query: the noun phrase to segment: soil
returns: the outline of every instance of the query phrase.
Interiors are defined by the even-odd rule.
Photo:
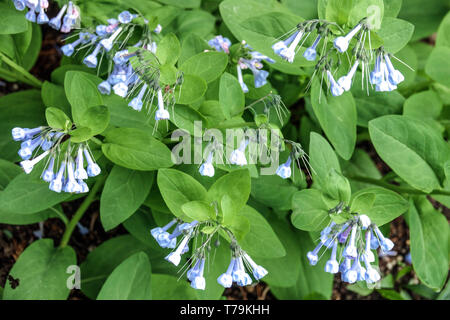
[[[19,226],[0,224],[0,286],[4,287],[7,281],[14,283],[14,279],[8,278],[8,274],[13,265],[25,248],[35,241],[39,239],[33,232],[39,230],[39,224]],[[127,233],[125,229],[121,226],[109,232],[104,231],[99,219],[99,204],[97,200],[91,206],[80,222],[84,226],[89,229],[89,233],[82,235],[77,228],[73,234],[70,243],[77,255],[77,261],[81,262],[85,260],[89,252],[105,241],[116,236]],[[46,26],[42,26],[43,37],[42,48],[38,60],[30,72],[41,80],[50,80],[50,74],[59,65],[61,58],[59,47],[62,43],[62,36],[57,32]],[[403,218],[399,217],[391,223],[391,239],[396,245],[397,255],[380,258],[380,269],[384,275],[391,274],[396,275],[404,264],[404,257],[409,251],[409,231]],[[268,285],[262,282],[255,285],[244,287],[233,287],[225,290],[224,295],[228,300],[265,300],[275,299],[271,293]],[[362,296],[348,289],[348,285],[341,282],[339,275],[335,277],[332,299],[339,300],[345,300],[362,299],[366,300],[383,299],[381,295],[375,291],[367,296]],[[64,224],[58,219],[54,218],[46,221],[43,226],[45,238],[51,238],[58,244],[64,231]],[[390,168],[379,158],[371,144],[366,141],[357,145],[367,151],[383,174],[389,172]],[[0,96],[25,89],[30,88],[26,85],[11,83],[0,81]],[[70,203],[62,203],[63,211],[70,218],[82,200],[78,200]],[[403,277],[394,287],[411,282],[417,283],[417,279],[412,270]],[[82,300],[89,299],[79,290],[72,290],[69,297],[70,300]],[[434,207],[439,210],[450,220],[450,210],[430,198]],[[413,299],[424,299],[413,292],[409,292]]]

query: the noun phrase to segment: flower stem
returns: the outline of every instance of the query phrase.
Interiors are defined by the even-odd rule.
[[[0,52],[0,61],[3,62],[13,69],[18,72],[18,75],[14,75],[15,78],[23,82],[33,86],[37,88],[41,88],[42,86],[42,82],[35,77],[25,69],[21,66],[17,64],[12,60],[7,57],[7,56]],[[1,71],[5,71],[7,70],[3,70]]]
[[[64,233],[59,248],[63,248],[67,245],[74,230],[77,224],[91,204],[95,199],[97,193],[104,183],[106,179],[107,174],[100,176],[87,196],[81,204],[68,224]]]
[[[434,190],[429,193],[424,192],[413,188],[399,186],[391,184],[381,180],[366,177],[356,176],[352,176],[347,178],[356,181],[363,182],[383,187],[390,190],[394,191],[398,193],[414,194],[421,195],[443,195],[450,196],[450,191],[444,190]]]

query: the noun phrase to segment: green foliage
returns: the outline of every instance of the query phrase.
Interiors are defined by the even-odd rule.
[[[42,74],[41,51],[43,35],[40,26],[25,19],[25,12],[17,11],[11,1],[0,1],[0,80],[7,83],[0,99],[0,223],[14,226],[48,221],[53,231],[55,217],[65,229],[61,242],[53,232],[26,246],[9,273],[21,283],[15,290],[8,280],[0,293],[3,299],[68,299],[68,268],[78,263],[70,238],[82,215],[98,210],[100,226],[108,232],[117,227],[120,235],[89,247],[88,257],[81,261],[81,290],[90,300],[221,299],[225,289],[216,281],[230,263],[230,249],[240,248],[268,271],[263,280],[277,299],[332,299],[333,275],[324,271],[330,253],[321,251],[316,266],[311,266],[306,254],[315,248],[320,232],[332,222],[341,224],[365,215],[388,236],[391,221],[403,217],[408,225],[412,266],[398,262],[397,274],[383,274],[378,284],[367,286],[360,281],[346,288],[364,297],[373,293],[390,300],[409,300],[417,294],[428,299],[448,299],[449,231],[447,219],[435,202],[450,207],[450,64],[450,16],[445,0],[330,0],[298,1],[246,0],[160,0],[156,1],[122,0],[95,1],[79,0],[82,27],[93,29],[125,10],[141,15],[120,39],[125,42],[108,53],[101,48],[98,69],[88,68],[81,62],[93,49],[86,43],[70,57],[63,57],[60,67]],[[52,192],[41,176],[50,158],[43,159],[29,175],[18,166],[20,142],[11,140],[12,128],[36,128],[64,132],[56,154],[57,166],[63,158],[58,152],[86,145],[103,172],[87,180],[89,195]],[[199,223],[178,268],[164,259],[174,248],[162,248],[150,232],[174,220],[178,223]],[[346,74],[355,61],[359,35],[353,38],[346,54],[338,54],[332,43],[337,36],[343,36],[361,22],[370,29],[362,41],[363,53],[350,90],[333,97],[324,70],[329,69],[336,81]],[[127,95],[101,94],[98,87],[113,71],[112,57],[119,48],[132,51],[130,63],[139,82],[129,85]],[[381,92],[368,82],[374,59],[367,66],[364,54],[377,54],[370,49],[385,50],[405,79],[392,91]],[[311,34],[303,39],[292,64],[275,54],[272,45],[290,36],[305,19],[314,21]],[[248,164],[242,167],[225,161],[237,146],[230,146],[227,133],[259,131],[244,151]],[[194,290],[181,276],[200,255],[207,251],[205,274],[206,290]],[[257,84],[259,68],[242,68],[242,80],[236,70],[251,58],[250,51],[257,51],[276,62],[262,60],[260,68],[269,74],[262,86]],[[324,60],[309,61],[302,55],[322,30],[315,27],[316,21],[329,29],[316,50]],[[264,148],[257,149],[258,159],[250,157],[251,144],[258,138],[274,141],[276,132],[282,139],[263,160]],[[144,94],[142,110],[138,112],[129,105],[142,87],[141,79],[151,89]],[[231,40],[229,50],[217,50],[207,42],[219,34]],[[213,149],[214,176],[200,175],[200,167]],[[276,168],[290,157],[292,175],[283,180]],[[421,283],[407,284],[399,279],[413,271]],[[157,121],[155,111],[163,105],[170,119]],[[142,39],[158,44],[155,53],[139,45]],[[187,143],[180,154],[189,161],[179,163],[175,149]],[[405,249],[395,243],[393,249],[400,255]],[[33,151],[32,159],[43,152],[42,146]],[[185,229],[177,240],[177,246],[189,231]],[[392,238],[399,238],[398,228],[392,228]],[[160,23],[161,33],[150,32]],[[264,129],[274,130],[265,138]],[[17,88],[9,82],[24,83]],[[180,145],[174,138],[182,134]],[[159,89],[164,101],[157,100]],[[207,247],[199,249],[206,238]],[[242,81],[249,89],[244,93]],[[436,38],[426,39],[436,32]]]

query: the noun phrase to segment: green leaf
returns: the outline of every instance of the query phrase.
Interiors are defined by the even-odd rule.
[[[363,211],[359,211],[359,213],[368,215],[372,222],[380,226],[381,226],[393,220],[408,210],[408,202],[399,194],[390,190],[378,187],[370,187],[372,188],[367,188],[355,193],[352,199],[357,199],[363,196],[368,202],[368,198],[372,204],[371,206],[366,206]]]
[[[84,112],[82,116],[82,121],[79,121],[79,125],[87,127],[91,130],[91,134],[94,135],[101,134],[107,127],[109,123],[109,119],[110,117],[108,108],[105,106],[94,106],[87,108]]]
[[[286,250],[286,255],[283,257],[275,259],[260,259],[256,262],[268,270],[268,275],[263,279],[269,286],[286,287],[290,287],[295,285],[299,276],[298,268],[301,263],[301,258],[302,252],[301,250],[302,244],[299,243],[297,236],[297,230],[291,226],[288,220],[281,220],[277,218],[272,214],[268,217],[268,221],[274,230]],[[286,277],[287,273],[290,276]]]
[[[217,179],[208,191],[208,196],[211,201],[217,201],[217,203],[220,203],[224,195],[228,195],[232,199],[233,205],[233,210],[237,212],[241,210],[245,205],[250,195],[251,185],[251,180],[249,172],[247,169],[233,171]]]
[[[338,200],[341,202],[348,203],[350,199],[351,193],[351,189],[349,181],[340,173],[333,168],[329,170],[329,171],[324,184],[323,189],[327,196],[329,196],[333,199]]]
[[[12,161],[19,161],[19,157],[17,153],[19,146],[18,142],[11,140],[11,130],[15,127],[32,128],[44,125],[45,123],[45,107],[40,97],[41,95],[38,90],[25,90],[19,92],[7,94],[7,95],[0,97],[0,116],[2,120],[0,126],[0,153],[2,158]]]
[[[244,110],[245,102],[245,97],[241,87],[238,81],[234,76],[230,74],[225,72],[220,78],[219,101],[225,116],[228,119],[241,114]]]
[[[8,300],[66,300],[70,292],[67,286],[70,274],[67,271],[69,266],[76,266],[76,257],[75,252],[71,247],[59,248],[55,248],[52,239],[43,239],[34,242],[23,251],[11,270],[9,275],[20,281],[18,287],[12,288],[9,282],[4,286],[3,299]]]
[[[192,108],[188,106],[184,105],[175,105],[173,110],[169,110],[170,116],[170,121],[175,124],[178,128],[183,129],[190,133],[191,135],[195,135],[196,126],[199,126],[197,122],[201,122],[202,128],[208,127],[207,121],[199,112]],[[196,129],[201,131],[201,128]]]
[[[205,201],[191,201],[186,203],[181,206],[182,211],[193,220],[196,220],[200,222],[215,219],[216,214],[214,209],[213,206],[209,203]]]
[[[21,12],[15,9],[11,2],[8,4],[4,3],[0,3],[0,34],[15,34],[23,32],[28,29],[28,23],[23,12]]]
[[[131,170],[116,165],[108,176],[100,200],[100,215],[102,224],[107,232],[129,218],[144,202],[148,195],[153,182],[154,176],[154,172],[146,172]]]
[[[414,25],[404,20],[390,17],[386,17],[383,21],[381,25],[381,29],[377,33],[383,40],[383,45],[386,51],[392,54],[396,53],[401,49],[408,43],[412,36],[414,31]]]
[[[72,124],[70,119],[61,109],[51,107],[46,109],[45,114],[47,121],[48,125],[53,128],[56,129],[64,130],[67,128],[71,129],[70,128]]]
[[[81,265],[81,290],[86,296],[92,299],[96,298],[104,283],[113,270],[127,258],[138,252],[143,251],[151,258],[154,257],[158,261],[162,259],[160,251],[150,250],[148,246],[129,235],[124,235],[115,237],[104,242],[89,253],[86,259]],[[166,270],[173,270],[170,265],[166,264],[165,265]],[[152,269],[155,270],[152,260]]]
[[[64,84],[65,92],[68,100],[72,107],[72,117],[75,124],[82,123],[84,114],[89,107],[102,105],[103,103],[101,95],[98,90],[96,84],[91,80],[93,76],[85,72],[75,71],[68,71],[65,75]]]
[[[78,143],[83,142],[88,140],[93,136],[92,133],[91,129],[86,127],[80,126],[75,129],[71,131],[70,130],[71,142],[76,143]]]
[[[143,252],[138,252],[129,257],[116,267],[106,280],[101,289],[97,297],[97,300],[148,300],[152,299],[151,275],[151,266],[147,255]]]
[[[198,76],[202,78],[207,82],[211,82],[216,79],[222,74],[226,67],[228,62],[228,55],[224,53],[220,52],[202,52],[188,59],[180,66],[180,70],[187,74],[190,74]]]
[[[446,14],[439,27],[436,38],[436,46],[441,46],[450,47],[450,12]]]
[[[435,47],[431,53],[429,58],[427,61],[425,68],[426,73],[434,80],[446,86],[450,86],[450,63],[448,59],[450,55],[450,47]]]
[[[327,140],[320,135],[314,132],[310,132],[310,137],[309,154],[313,180],[322,186],[325,186],[328,176],[330,170],[333,169],[340,173],[341,171],[339,161],[334,151],[330,145]]]
[[[210,13],[204,10],[198,9],[187,11],[182,11],[177,18],[178,29],[180,33],[182,38],[190,34],[195,34],[204,38],[214,33],[214,29],[216,20],[216,17]]]
[[[257,178],[253,178],[251,182],[251,196],[266,206],[279,210],[289,210],[291,207],[292,197],[294,193],[298,190],[294,185],[289,179],[283,179],[276,175],[262,175]]]
[[[196,291],[192,289],[187,281],[180,281],[178,277],[162,274],[157,274],[153,273],[152,276],[151,286],[152,288],[152,295],[154,300],[196,300]]]
[[[316,79],[313,83],[311,91],[311,102],[314,112],[319,122],[327,137],[336,150],[339,155],[346,160],[350,159],[354,149],[356,141],[356,109],[355,102],[350,92],[346,92],[342,96],[334,97],[327,94],[327,92],[320,87],[320,82]]]
[[[175,94],[178,97],[177,102],[179,104],[189,104],[193,103],[197,101],[204,96],[207,89],[207,85],[205,80],[198,76],[187,74],[183,74],[183,82],[181,86],[177,87]]]
[[[105,135],[105,139],[102,145],[102,150],[106,157],[113,162],[119,165],[133,170],[148,171],[172,166],[171,153],[167,146],[158,140],[154,138],[148,133],[140,129],[130,128],[117,128],[108,131]]]
[[[273,258],[273,259],[282,257],[286,255],[286,250],[265,218],[260,213],[250,206],[245,206],[239,213],[250,221],[250,230],[243,239],[238,242],[244,250],[252,257],[269,258]]]
[[[367,192],[363,193],[355,194],[352,198],[351,205],[350,203],[350,208],[351,212],[361,213],[364,214],[369,211],[372,207],[375,201],[376,197],[374,193],[368,193]]]
[[[298,23],[304,20],[301,16],[294,15],[290,10],[276,1],[262,1],[248,0],[244,1],[238,0],[226,0],[221,2],[219,7],[221,16],[227,27],[232,33],[236,39],[240,41],[244,40],[255,50],[263,54],[268,56],[277,62],[270,66],[285,73],[299,75],[304,72],[298,67],[313,64],[300,57],[304,49],[300,50],[297,57],[292,64],[285,61],[274,53],[269,44],[275,43],[280,36],[288,32],[293,30]]]
[[[72,195],[68,193],[57,193],[50,190],[48,184],[40,179],[39,174],[36,169],[32,173],[28,175],[24,173],[17,175],[0,194],[1,209],[7,211],[25,215],[40,212],[59,203],[68,199]]]
[[[57,85],[47,81],[45,81],[42,86],[41,91],[41,96],[42,100],[47,107],[52,107],[60,109],[66,114],[71,113],[71,107],[67,99],[65,94],[64,87],[60,85]]]
[[[20,167],[11,162],[1,159],[0,160],[0,190],[4,190],[7,186],[11,180],[12,180],[18,175],[23,172]]]
[[[297,243],[301,243],[298,249],[300,256],[300,265],[290,272],[298,272],[298,278],[296,283],[293,287],[286,288],[271,286],[271,290],[278,299],[307,299],[318,294],[328,299],[331,298],[333,287],[333,275],[325,272],[324,269],[327,258],[323,257],[319,261],[316,266],[311,266],[307,258],[307,252],[313,249],[315,245],[311,238],[311,235],[306,232],[298,231],[296,233]]]
[[[444,285],[447,277],[449,261],[448,254],[448,243],[449,229],[447,219],[440,213],[435,210],[425,197],[419,197],[415,203],[411,202],[410,208],[408,214],[408,222],[410,229],[410,240],[412,264],[417,275],[422,282],[436,291],[441,289]]]
[[[377,152],[384,161],[403,179],[412,186],[427,193],[440,188],[440,179],[442,182],[445,178],[443,166],[444,162],[450,158],[450,148],[446,142],[430,127],[419,120],[405,116],[389,115],[373,120],[369,122],[369,128],[370,136]]]
[[[291,218],[292,223],[296,228],[307,231],[321,230],[329,223],[328,208],[326,204],[324,203],[322,194],[319,190],[313,189],[305,189],[294,194],[292,200],[292,208],[293,212]]]
[[[182,210],[182,205],[191,201],[201,200],[205,200],[207,196],[207,193],[204,187],[197,181],[189,175],[180,171],[172,169],[162,169],[158,171],[157,182],[159,188],[162,196],[166,204],[174,215],[184,220],[191,221],[184,213]]]
[[[366,91],[362,90],[360,86],[354,85],[351,89],[357,108],[358,117],[357,122],[358,126],[367,127],[370,120],[389,114],[400,114],[404,103],[405,99],[398,91],[386,92],[377,92],[374,90],[369,90],[369,97]],[[360,73],[356,73],[354,84],[360,83],[361,79]],[[378,107],[383,104],[383,108]]]
[[[179,65],[183,64],[187,59],[210,48],[206,41],[202,38],[194,33],[189,33],[184,39],[181,46],[181,52],[180,56],[178,60]]]
[[[177,61],[180,55],[181,50],[181,46],[179,41],[177,37],[172,33],[168,33],[170,34],[165,35],[158,44],[156,55],[162,65],[166,64],[170,65],[174,65]]]
[[[414,34],[412,40],[415,41],[427,37],[436,31],[443,17],[448,10],[447,2],[440,0],[431,0],[427,1],[425,6],[423,0],[406,0],[402,6],[399,17],[414,24],[415,28]]]
[[[384,298],[391,300],[405,300],[403,296],[399,293],[393,289],[377,289],[377,292],[381,294]]]

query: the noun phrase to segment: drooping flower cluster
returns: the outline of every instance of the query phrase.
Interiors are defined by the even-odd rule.
[[[14,5],[17,10],[22,11],[28,8],[25,18],[31,22],[35,22],[39,24],[47,24],[54,29],[68,34],[72,29],[79,27],[80,21],[80,11],[71,0],[62,7],[56,16],[50,20],[45,11],[49,5],[48,0],[13,0]]]
[[[200,236],[201,228],[210,224],[207,222],[199,222],[195,220],[189,223],[186,223],[177,219],[174,219],[166,225],[162,227],[157,227],[151,230],[151,234],[161,247],[175,249],[164,258],[176,266],[180,264],[182,255],[190,251],[189,246],[189,242],[195,238],[192,255],[188,260],[183,267],[191,284],[192,288],[201,290],[205,290],[206,284],[204,274],[206,261],[213,237],[221,227],[217,226],[200,245],[196,246],[198,238],[204,238]],[[255,263],[249,255],[238,245],[236,240],[232,233],[227,229],[223,229],[229,236],[231,240],[231,261],[225,272],[217,278],[219,284],[226,288],[232,287],[233,282],[240,286],[250,285],[253,281],[247,271],[250,270],[255,280],[260,280],[269,272],[261,266]],[[174,226],[172,233],[168,231]],[[182,239],[177,242],[177,238]]]
[[[330,28],[331,24],[340,29],[336,24],[315,19],[306,21],[298,24],[294,32],[289,32],[287,39],[276,42],[272,47],[274,53],[292,64],[296,54],[300,49],[311,34],[316,33],[316,37],[312,45],[304,51],[303,56],[307,61],[315,61],[319,55],[320,58],[316,64],[311,80],[318,72],[322,71],[322,80],[325,74],[326,82],[333,96],[339,96],[351,89],[354,77],[359,67],[361,68],[362,76],[362,86],[368,86],[368,81],[375,86],[375,91],[391,91],[395,89],[398,84],[404,80],[404,78],[400,71],[396,70],[393,66],[390,59],[391,55],[385,52],[382,47],[375,50],[371,49],[370,28],[365,17],[352,29],[345,35],[336,37],[333,41],[333,45],[332,49],[327,50],[327,39],[332,33]],[[352,55],[348,72],[336,81],[334,75],[337,70],[341,65],[339,55],[347,52],[353,38],[357,38],[352,50]],[[336,64],[336,70],[332,72],[333,66],[333,59],[329,56],[333,49],[337,52],[339,61]],[[317,48],[323,38],[323,43],[322,50],[318,53]],[[373,71],[369,74],[369,65],[374,65]],[[376,54],[376,59],[374,59],[374,51]],[[366,49],[368,45],[370,49]]]
[[[346,222],[338,224],[333,221],[321,231],[319,243],[314,250],[307,253],[307,257],[311,265],[315,265],[318,261],[320,252],[323,247],[325,251],[331,248],[331,256],[325,266],[325,271],[334,274],[340,272],[342,281],[349,283],[354,283],[358,281],[364,281],[368,284],[372,284],[380,280],[381,276],[377,270],[372,264],[375,260],[375,256],[373,250],[380,248],[381,252],[388,252],[392,249],[394,245],[392,241],[384,236],[376,225],[372,223],[368,216],[356,214]]]
[[[265,61],[269,63],[274,63],[274,60],[254,50],[244,41],[242,41],[237,49],[233,54],[233,60],[236,64],[237,76],[240,85],[244,93],[247,93],[249,90],[243,79],[243,70],[249,70],[253,73],[254,79],[254,84],[255,88],[259,88],[263,86],[267,83],[267,79],[269,72],[265,70],[262,70],[263,66],[262,61]],[[220,35],[208,41],[209,45],[218,51],[230,54],[231,41],[227,38]]]
[[[309,168],[311,167],[309,161],[309,157],[307,153],[303,149],[302,144],[289,140],[285,140],[285,143],[290,144],[292,148],[292,150],[289,155],[287,160],[277,168],[276,173],[279,176],[284,179],[290,178],[292,174],[292,166],[296,162],[299,168],[301,165],[300,160],[307,171],[309,175],[310,173]]]
[[[108,77],[97,86],[101,94],[108,95],[113,91],[117,95],[123,98],[130,99],[128,106],[139,112],[146,106],[150,108],[156,97],[157,107],[155,111],[155,120],[167,120],[170,116],[167,107],[175,105],[175,86],[182,84],[183,76],[178,74],[176,83],[170,86],[161,87],[159,81],[159,69],[156,63],[155,55],[157,48],[155,37],[160,34],[162,28],[159,24],[153,31],[148,28],[149,21],[141,17],[137,14],[133,14],[128,11],[122,11],[116,19],[108,19],[108,25],[97,25],[94,33],[83,31],[79,33],[79,39],[65,45],[61,49],[65,55],[70,56],[77,50],[86,50],[90,53],[83,59],[83,63],[90,68],[99,68],[103,57],[108,63]],[[140,40],[132,45],[129,41],[136,38],[136,30],[144,30],[139,34]],[[135,58],[135,65],[131,60]],[[75,48],[81,44],[80,48]]]
[[[22,141],[20,149],[18,153],[23,160],[20,164],[26,174],[30,174],[35,166],[47,157],[41,177],[43,180],[49,183],[49,189],[55,192],[84,193],[89,191],[88,186],[84,180],[96,176],[102,171],[94,159],[87,143],[73,144],[65,133],[48,127],[44,126],[30,129],[17,127],[12,129],[12,136],[15,141]],[[63,151],[63,141],[69,140]],[[86,170],[84,167],[84,159],[87,163]]]

